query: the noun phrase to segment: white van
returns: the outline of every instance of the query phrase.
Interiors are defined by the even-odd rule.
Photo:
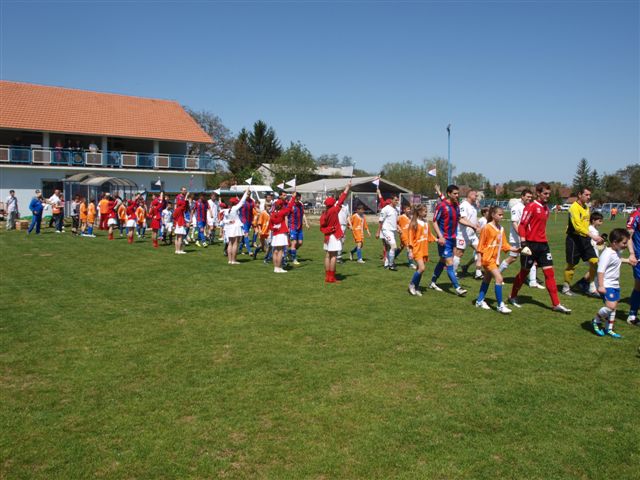
[[[265,198],[268,193],[272,194],[275,200],[277,196],[272,187],[268,185],[250,185],[251,196],[255,200],[259,201],[261,210],[264,208]],[[245,191],[248,185],[234,185],[230,187],[228,191],[237,193],[240,195]],[[220,192],[224,195],[227,192],[225,191]]]

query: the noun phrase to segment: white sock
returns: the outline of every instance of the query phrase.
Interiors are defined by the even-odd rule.
[[[529,275],[529,283],[532,284],[537,284],[537,269],[535,265],[531,268]]]
[[[454,256],[453,259],[453,264],[454,270],[457,270],[459,266],[460,262],[460,257],[456,256]]]
[[[501,273],[508,268],[509,264],[505,261],[507,260],[503,260],[500,265],[499,268],[499,270]]]

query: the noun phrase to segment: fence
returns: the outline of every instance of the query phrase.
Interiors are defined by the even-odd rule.
[[[84,167],[98,167],[121,168],[191,170],[215,171],[218,166],[218,159],[207,155],[197,156],[193,155],[161,154],[134,152],[107,151],[103,152],[87,151],[80,149],[59,149],[55,148],[0,146],[0,163],[31,165],[44,165]]]

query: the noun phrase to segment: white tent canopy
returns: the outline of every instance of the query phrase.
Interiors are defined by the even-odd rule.
[[[352,185],[352,191],[365,192],[376,192],[376,186],[372,183],[378,176],[369,176],[365,177],[343,178],[331,178],[323,179],[303,184],[297,186],[296,190],[301,193],[331,192],[342,191],[351,179]],[[380,187],[381,192],[405,193],[412,193],[411,191],[385,179],[380,177]],[[286,191],[291,192],[294,188],[287,188]]]

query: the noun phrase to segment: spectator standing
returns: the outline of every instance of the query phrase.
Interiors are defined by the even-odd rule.
[[[16,221],[19,217],[18,201],[15,195],[15,191],[10,189],[9,194],[6,200],[5,204],[5,208],[7,213],[6,226],[6,230],[11,230],[15,228]]]
[[[36,190],[35,193],[36,196],[32,199],[29,205],[29,209],[32,213],[32,220],[27,233],[30,234],[35,226],[36,234],[40,233],[43,209],[44,209],[44,200],[42,194],[40,190]]]
[[[56,233],[63,233],[63,208],[60,189],[56,189],[53,194],[48,200],[48,202],[52,208],[53,221],[55,225]]]

